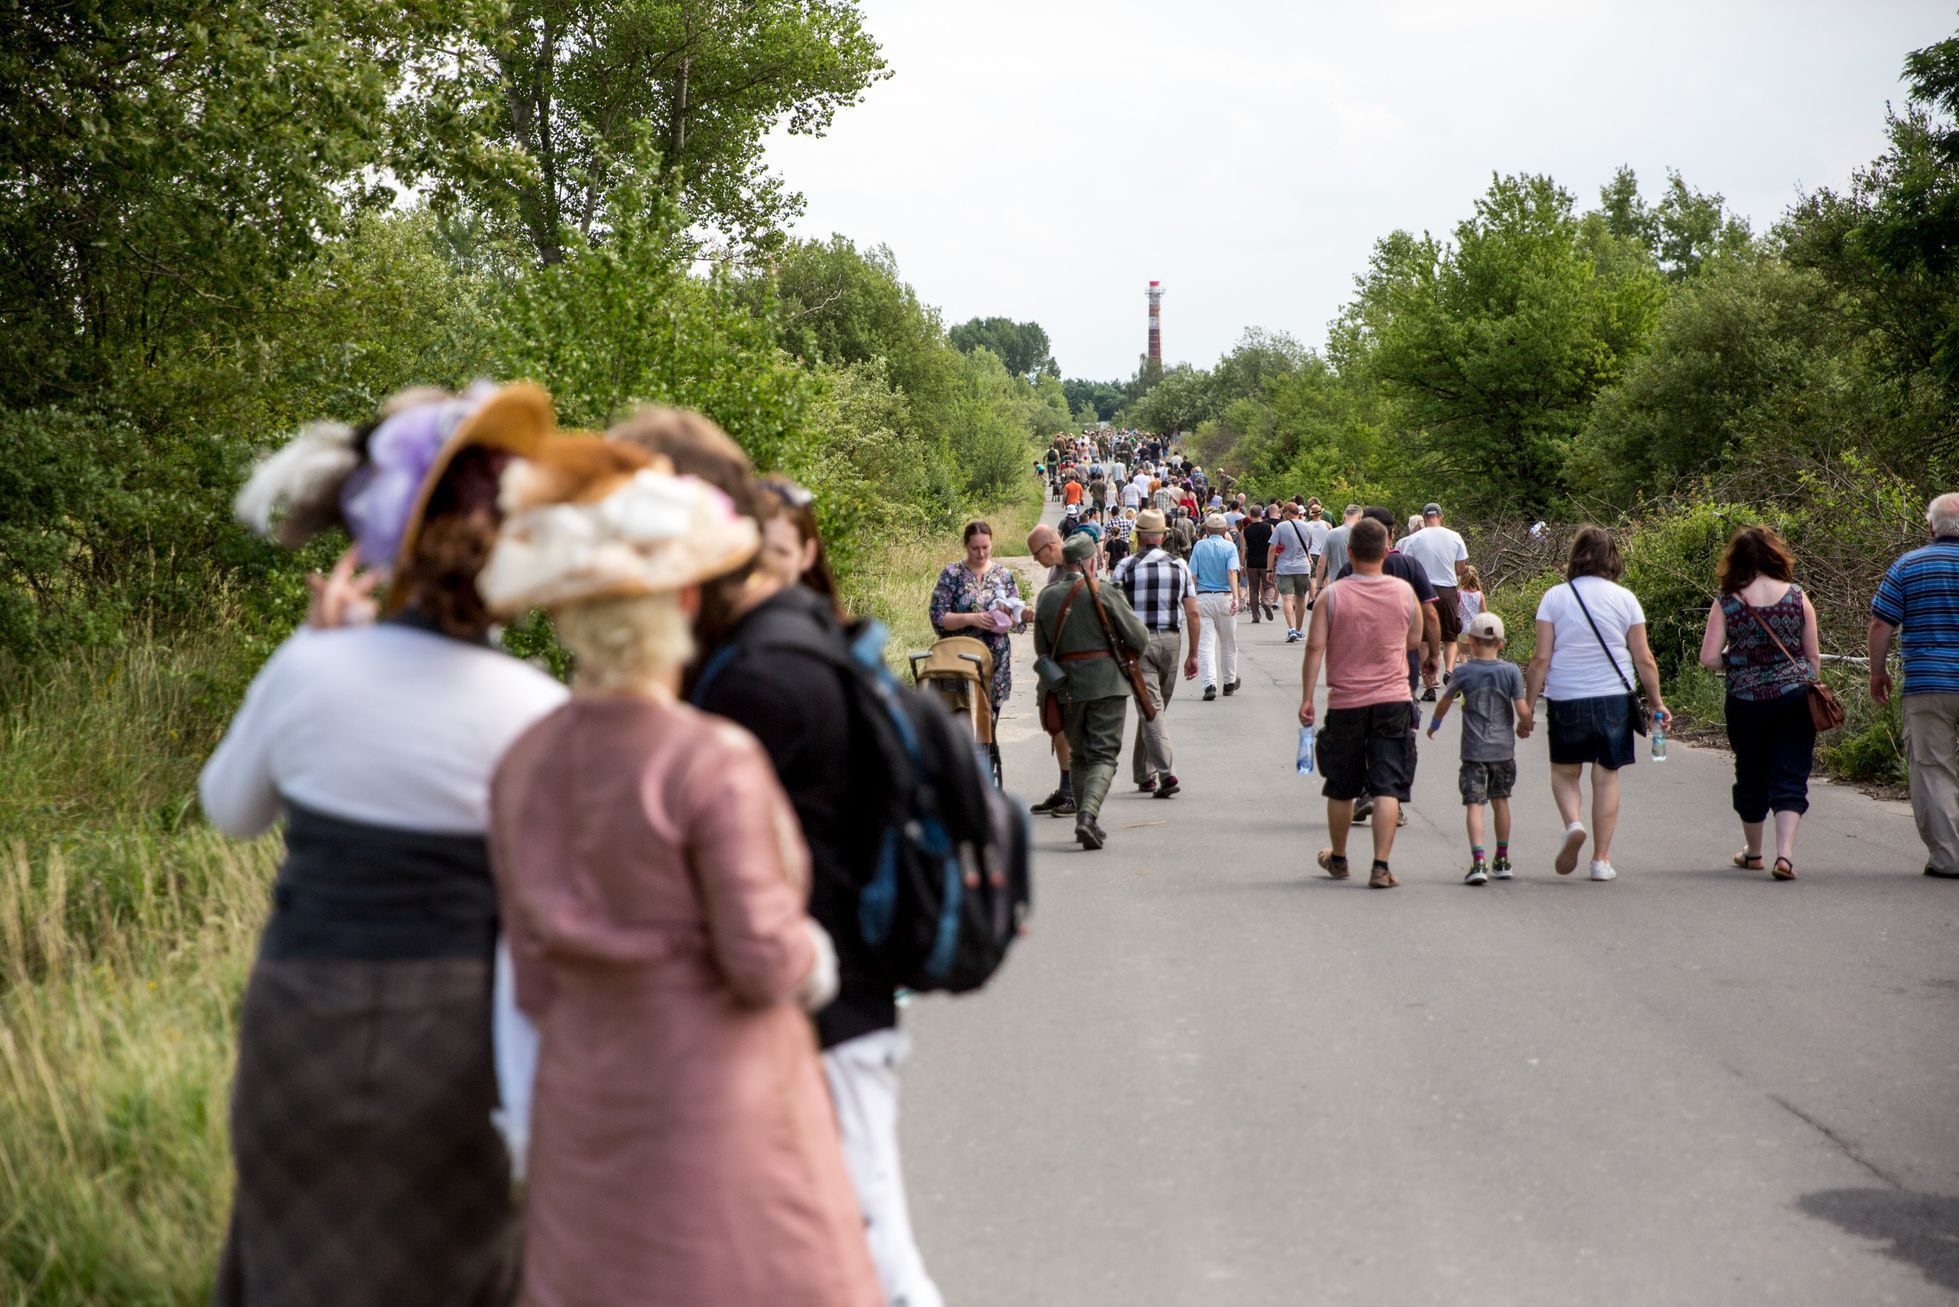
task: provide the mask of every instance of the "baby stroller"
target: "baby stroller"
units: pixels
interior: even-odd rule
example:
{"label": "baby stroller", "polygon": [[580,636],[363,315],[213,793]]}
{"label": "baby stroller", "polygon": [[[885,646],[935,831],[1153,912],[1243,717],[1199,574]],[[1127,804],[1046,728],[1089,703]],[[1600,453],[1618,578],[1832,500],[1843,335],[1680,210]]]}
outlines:
{"label": "baby stroller", "polygon": [[984,642],[968,636],[948,636],[937,641],[928,652],[911,654],[910,661],[915,684],[939,696],[951,712],[969,724],[975,744],[986,761],[996,788],[1002,784],[1002,764],[990,702],[990,691],[994,670],[994,658]]}

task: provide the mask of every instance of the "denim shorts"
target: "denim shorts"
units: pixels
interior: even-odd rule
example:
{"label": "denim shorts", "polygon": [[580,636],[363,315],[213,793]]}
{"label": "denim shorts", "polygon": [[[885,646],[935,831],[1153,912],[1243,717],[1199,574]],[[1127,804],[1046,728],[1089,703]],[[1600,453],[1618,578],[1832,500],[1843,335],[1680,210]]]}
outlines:
{"label": "denim shorts", "polygon": [[1613,771],[1633,764],[1636,758],[1631,699],[1625,692],[1591,698],[1548,701],[1548,732],[1550,760],[1554,765],[1594,764]]}

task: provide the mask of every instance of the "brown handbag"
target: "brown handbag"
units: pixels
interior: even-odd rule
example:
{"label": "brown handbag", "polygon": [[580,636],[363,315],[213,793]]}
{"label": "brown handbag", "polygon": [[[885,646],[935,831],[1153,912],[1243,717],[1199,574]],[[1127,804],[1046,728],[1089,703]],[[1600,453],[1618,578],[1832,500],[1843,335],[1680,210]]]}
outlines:
{"label": "brown handbag", "polygon": [[1831,688],[1817,679],[1808,665],[1795,658],[1762,618],[1755,608],[1737,595],[1744,608],[1787,659],[1802,670],[1805,676],[1807,706],[1815,731],[1825,733],[1841,727],[1845,719],[1844,710]]}

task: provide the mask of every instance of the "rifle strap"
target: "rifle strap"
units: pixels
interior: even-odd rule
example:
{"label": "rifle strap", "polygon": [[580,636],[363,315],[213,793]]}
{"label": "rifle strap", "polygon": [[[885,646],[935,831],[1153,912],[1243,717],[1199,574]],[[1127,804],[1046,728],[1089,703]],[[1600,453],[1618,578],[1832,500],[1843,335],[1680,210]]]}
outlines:
{"label": "rifle strap", "polygon": [[1057,647],[1070,610],[1075,599],[1087,582],[1087,578],[1078,576],[1074,584],[1065,596],[1057,615],[1055,626],[1050,635],[1050,643]]}

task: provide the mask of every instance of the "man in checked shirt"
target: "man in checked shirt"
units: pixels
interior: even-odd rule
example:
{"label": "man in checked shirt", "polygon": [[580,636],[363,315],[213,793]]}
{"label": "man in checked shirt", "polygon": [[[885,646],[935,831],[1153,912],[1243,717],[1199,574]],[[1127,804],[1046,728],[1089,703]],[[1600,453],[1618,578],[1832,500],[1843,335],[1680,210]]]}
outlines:
{"label": "man in checked shirt", "polygon": [[1156,716],[1153,721],[1139,721],[1132,753],[1133,777],[1139,789],[1163,800],[1175,795],[1181,786],[1172,770],[1173,757],[1166,716],[1176,679],[1180,632],[1188,636],[1188,651],[1183,663],[1184,680],[1197,678],[1199,620],[1194,581],[1188,564],[1163,547],[1168,530],[1165,515],[1154,508],[1139,512],[1134,524],[1135,549],[1110,574],[1150,633],[1149,645],[1139,658]]}

